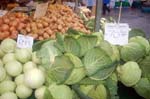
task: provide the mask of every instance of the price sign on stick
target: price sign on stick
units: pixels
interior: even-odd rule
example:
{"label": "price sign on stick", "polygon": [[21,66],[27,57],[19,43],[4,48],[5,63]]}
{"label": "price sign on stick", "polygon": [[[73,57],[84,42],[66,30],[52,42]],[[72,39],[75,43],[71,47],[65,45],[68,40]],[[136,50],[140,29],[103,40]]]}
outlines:
{"label": "price sign on stick", "polygon": [[123,45],[128,44],[129,29],[129,25],[124,23],[116,24],[111,23],[107,23],[105,26],[105,30],[104,39],[112,44],[117,45]]}
{"label": "price sign on stick", "polygon": [[34,18],[39,18],[45,16],[46,13],[48,8],[48,3],[41,3],[43,4],[38,4],[36,7],[36,12],[35,10]]}
{"label": "price sign on stick", "polygon": [[17,40],[17,47],[20,48],[32,48],[33,44],[33,37],[27,36],[26,36],[19,34]]}

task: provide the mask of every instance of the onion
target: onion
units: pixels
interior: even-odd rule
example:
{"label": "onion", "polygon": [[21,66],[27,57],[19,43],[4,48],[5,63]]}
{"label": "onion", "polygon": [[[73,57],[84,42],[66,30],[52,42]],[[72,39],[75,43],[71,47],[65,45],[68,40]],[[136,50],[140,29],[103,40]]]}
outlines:
{"label": "onion", "polygon": [[8,19],[3,19],[3,21],[5,24],[9,24],[10,20]]}
{"label": "onion", "polygon": [[7,24],[3,24],[1,27],[1,30],[4,31],[8,31],[9,27]]}

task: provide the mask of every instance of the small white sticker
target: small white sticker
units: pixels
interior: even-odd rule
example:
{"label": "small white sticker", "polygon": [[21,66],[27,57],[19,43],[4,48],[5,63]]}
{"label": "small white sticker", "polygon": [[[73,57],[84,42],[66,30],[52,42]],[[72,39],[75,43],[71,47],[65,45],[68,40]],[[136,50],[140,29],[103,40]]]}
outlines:
{"label": "small white sticker", "polygon": [[112,23],[107,23],[105,26],[105,30],[104,39],[112,44],[117,45],[124,45],[128,44],[129,29],[129,25],[125,23],[116,24]]}
{"label": "small white sticker", "polygon": [[20,48],[32,48],[33,44],[33,39],[34,41],[33,37],[21,35],[22,34],[18,34],[17,41],[17,47]]}

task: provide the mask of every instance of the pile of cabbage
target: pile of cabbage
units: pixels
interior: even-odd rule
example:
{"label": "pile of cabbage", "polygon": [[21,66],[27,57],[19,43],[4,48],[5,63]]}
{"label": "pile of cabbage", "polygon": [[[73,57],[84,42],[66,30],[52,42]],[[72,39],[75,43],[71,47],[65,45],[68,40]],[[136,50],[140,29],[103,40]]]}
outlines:
{"label": "pile of cabbage", "polygon": [[90,34],[85,34],[81,32],[69,29],[65,35],[62,35],[58,33],[55,40],[47,40],[36,43],[34,47],[37,56],[40,60],[42,65],[45,69],[47,90],[44,93],[44,99],[119,99],[118,92],[117,93],[118,87],[118,82],[120,82],[126,86],[134,88],[138,94],[146,99],[150,99],[150,45],[148,40],[142,36],[134,33],[134,30],[130,32],[130,36],[128,44],[123,46],[116,46],[111,44],[104,40],[103,32],[98,32]]}
{"label": "pile of cabbage", "polygon": [[6,39],[2,41],[0,45],[0,99],[27,99],[33,94],[35,94],[36,99],[41,99],[43,98],[40,98],[41,92],[39,94],[39,91],[44,89],[45,78],[44,69],[39,64],[39,60],[36,59],[35,52],[33,54],[32,49],[24,49],[26,48],[21,49],[16,47],[17,44],[15,40],[11,39]]}
{"label": "pile of cabbage", "polygon": [[56,39],[49,39],[41,41],[35,43],[32,49],[20,49],[16,47],[16,41],[10,39],[6,39],[1,42],[0,47],[0,99],[119,99],[118,90],[118,81],[128,87],[132,87],[138,94],[146,99],[150,99],[150,45],[148,40],[144,37],[140,35],[135,35],[130,36],[128,45],[120,46],[113,45],[108,42],[104,40],[103,32],[98,32],[90,34],[86,34],[75,30],[69,29],[66,34],[57,33]]}

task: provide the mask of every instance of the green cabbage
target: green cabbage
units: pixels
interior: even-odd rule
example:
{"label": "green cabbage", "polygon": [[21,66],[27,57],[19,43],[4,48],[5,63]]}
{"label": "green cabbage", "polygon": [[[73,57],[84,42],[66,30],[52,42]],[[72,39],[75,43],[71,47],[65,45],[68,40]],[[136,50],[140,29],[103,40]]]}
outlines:
{"label": "green cabbage", "polygon": [[21,85],[17,85],[16,90],[16,94],[19,98],[23,99],[22,98],[28,99],[27,98],[31,96],[32,92],[32,89],[28,87],[23,84],[19,84]]}
{"label": "green cabbage", "polygon": [[137,61],[145,56],[146,53],[145,48],[146,47],[144,47],[140,44],[138,43],[133,42],[129,43],[121,48],[121,54],[120,52],[121,56],[121,59],[125,61]]}
{"label": "green cabbage", "polygon": [[150,49],[150,45],[148,40],[146,38],[139,36],[134,37],[130,38],[129,42],[135,42],[142,45],[145,49],[146,53],[149,53]]}
{"label": "green cabbage", "polygon": [[6,39],[5,39],[2,41],[0,46],[2,51],[6,53],[14,52],[16,47],[16,41],[12,39],[8,38]]}
{"label": "green cabbage", "polygon": [[87,51],[92,48],[97,44],[98,38],[99,37],[92,35],[94,36],[83,35],[85,36],[81,36],[77,39],[81,47],[80,56],[84,56]]}
{"label": "green cabbage", "polygon": [[80,59],[72,54],[68,54],[70,53],[63,55],[62,56],[58,56],[56,57],[54,62],[52,66],[49,70],[49,72],[48,70],[49,75],[48,77],[52,80],[58,83],[60,83],[73,84],[78,82],[83,78],[85,77],[85,71],[83,67],[83,65]]}
{"label": "green cabbage", "polygon": [[11,61],[15,61],[16,59],[16,58],[14,53],[9,53],[5,54],[5,55],[2,60],[4,64],[5,64]]}
{"label": "green cabbage", "polygon": [[80,88],[83,93],[87,95],[92,99],[107,99],[108,93],[107,95],[107,91],[104,85],[100,84],[101,85],[81,85]]}
{"label": "green cabbage", "polygon": [[53,99],[72,99],[73,98],[73,94],[72,91],[68,86],[64,85],[59,85],[54,84],[50,85],[48,89],[50,90],[51,94],[53,97]]}
{"label": "green cabbage", "polygon": [[150,81],[146,78],[142,78],[134,87],[135,90],[138,94],[146,99],[150,99]]}
{"label": "green cabbage", "polygon": [[91,79],[97,80],[101,80],[105,79],[114,71],[116,64],[115,64],[116,62],[112,60],[110,56],[103,50],[101,49],[103,48],[97,47],[95,48],[94,48],[88,51],[85,55],[83,61],[87,74]]}
{"label": "green cabbage", "polygon": [[141,69],[140,69],[138,64],[135,62],[130,61],[126,63],[122,66],[118,66],[117,70],[120,81],[125,85],[129,87],[134,86],[141,78],[141,73],[142,73]]}
{"label": "green cabbage", "polygon": [[0,83],[0,94],[6,93],[7,92],[11,92],[9,91],[13,92],[15,90],[16,86],[16,85],[13,81],[7,80],[8,81],[4,81]]}
{"label": "green cabbage", "polygon": [[0,99],[18,99],[17,95],[13,92],[7,92],[3,94],[0,96]]}
{"label": "green cabbage", "polygon": [[13,77],[18,76],[20,73],[21,75],[21,73],[23,69],[21,68],[23,68],[21,63],[17,61],[12,61],[8,62],[5,66],[5,68],[8,74]]}
{"label": "green cabbage", "polygon": [[16,58],[19,62],[24,63],[29,62],[27,61],[31,60],[32,56],[32,52],[31,49],[24,48],[22,49],[17,49],[15,50],[15,54]]}

